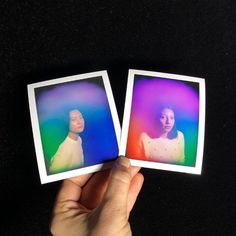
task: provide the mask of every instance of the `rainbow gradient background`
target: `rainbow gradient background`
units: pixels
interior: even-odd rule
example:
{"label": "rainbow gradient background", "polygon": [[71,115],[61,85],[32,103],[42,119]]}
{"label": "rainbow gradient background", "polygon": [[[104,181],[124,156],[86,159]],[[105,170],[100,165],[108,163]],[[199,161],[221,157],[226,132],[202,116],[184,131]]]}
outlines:
{"label": "rainbow gradient background", "polygon": [[153,138],[157,136],[156,127],[158,123],[158,109],[166,105],[173,107],[175,112],[175,118],[177,130],[183,132],[185,140],[185,162],[181,165],[188,166],[195,166],[197,149],[198,137],[199,111],[199,84],[195,82],[190,82],[156,77],[135,75],[134,79],[133,92],[131,107],[130,122],[129,126],[127,143],[126,154],[129,158],[140,160],[145,160],[145,158],[138,155],[138,141],[141,133],[144,132],[148,133]]}
{"label": "rainbow gradient background", "polygon": [[103,77],[97,77],[84,80],[80,80],[76,81],[36,88],[35,93],[40,132],[44,156],[47,170],[51,159],[57,150],[60,143],[64,140],[68,133],[69,121],[69,111],[73,109],[77,109],[81,111],[85,121],[85,126],[84,130],[80,135],[82,139],[82,144],[84,155],[85,166],[89,166],[106,162],[115,159],[118,155],[118,145],[110,109],[102,78]]}

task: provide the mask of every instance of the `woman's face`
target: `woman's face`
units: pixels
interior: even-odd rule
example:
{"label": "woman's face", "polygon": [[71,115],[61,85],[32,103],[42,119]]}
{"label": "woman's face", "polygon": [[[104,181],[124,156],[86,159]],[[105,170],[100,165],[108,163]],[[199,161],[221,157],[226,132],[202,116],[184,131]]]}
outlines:
{"label": "woman's face", "polygon": [[160,120],[162,131],[165,133],[169,133],[172,129],[175,123],[175,118],[173,110],[168,108],[164,108],[161,112]]}
{"label": "woman's face", "polygon": [[81,113],[77,110],[74,110],[70,112],[70,131],[72,131],[74,133],[79,133],[83,131],[84,129],[84,119]]}

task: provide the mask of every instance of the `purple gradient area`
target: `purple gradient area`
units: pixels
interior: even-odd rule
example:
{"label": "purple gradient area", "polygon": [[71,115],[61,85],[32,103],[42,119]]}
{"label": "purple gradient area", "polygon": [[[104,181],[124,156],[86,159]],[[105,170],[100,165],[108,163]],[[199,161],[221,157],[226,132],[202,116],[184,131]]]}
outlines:
{"label": "purple gradient area", "polygon": [[42,122],[51,118],[53,114],[58,114],[62,111],[68,110],[79,107],[81,111],[86,110],[86,112],[88,107],[93,107],[99,109],[103,109],[107,103],[107,99],[106,94],[103,89],[99,86],[95,84],[82,81],[78,81],[80,82],[76,82],[68,84],[60,84],[53,86],[49,89],[40,92],[40,97],[39,95],[37,99],[38,113],[41,122]]}
{"label": "purple gradient area", "polygon": [[177,123],[178,125],[178,120],[181,120],[181,122],[188,121],[198,122],[199,112],[199,97],[197,92],[187,83],[181,81],[168,79],[159,78],[147,79],[144,77],[134,80],[134,86],[132,103],[131,118],[131,123],[134,122],[140,124],[139,130],[152,132],[154,125],[157,121],[158,112],[160,108],[166,106],[170,106],[174,109]]}
{"label": "purple gradient area", "polygon": [[198,119],[199,105],[198,95],[194,89],[182,82],[177,81],[173,80],[159,79],[148,80],[144,79],[141,79],[135,82],[133,97],[133,106],[136,112],[141,112],[145,114],[152,112],[155,107],[167,105],[173,106],[176,110],[181,111],[181,116],[186,117],[184,116]]}

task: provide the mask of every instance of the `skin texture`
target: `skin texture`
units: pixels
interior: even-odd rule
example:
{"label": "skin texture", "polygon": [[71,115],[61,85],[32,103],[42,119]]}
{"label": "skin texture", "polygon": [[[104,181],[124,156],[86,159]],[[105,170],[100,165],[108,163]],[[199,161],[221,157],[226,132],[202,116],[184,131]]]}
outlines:
{"label": "skin texture", "polygon": [[77,137],[79,133],[83,132],[85,124],[84,118],[79,110],[74,110],[70,111],[70,119],[69,128],[69,132],[68,136],[72,139],[77,140]]}
{"label": "skin texture", "polygon": [[171,131],[174,126],[175,122],[175,116],[173,110],[168,108],[164,108],[161,113],[160,122],[162,131],[163,131],[162,137],[167,137],[168,133]]}
{"label": "skin texture", "polygon": [[93,175],[89,174],[69,179],[64,181],[58,194],[52,216],[50,228],[51,231],[54,236],[107,236],[131,236],[132,234],[128,218],[143,184],[143,175],[139,173],[140,168],[136,167],[131,167],[129,159],[124,157],[119,157],[116,161],[111,171],[105,171],[99,172]]}

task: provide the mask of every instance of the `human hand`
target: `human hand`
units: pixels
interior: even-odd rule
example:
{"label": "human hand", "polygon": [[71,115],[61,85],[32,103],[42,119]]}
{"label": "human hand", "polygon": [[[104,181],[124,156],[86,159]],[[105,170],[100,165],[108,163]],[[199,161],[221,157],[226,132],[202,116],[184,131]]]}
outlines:
{"label": "human hand", "polygon": [[131,211],[143,184],[143,175],[139,173],[140,168],[136,167],[131,167],[129,159],[124,157],[119,157],[116,161],[111,171],[102,171],[93,175],[89,174],[69,179],[64,181],[57,197],[54,208],[50,229],[54,236],[128,236],[132,235],[131,229],[128,220],[130,212]]}

